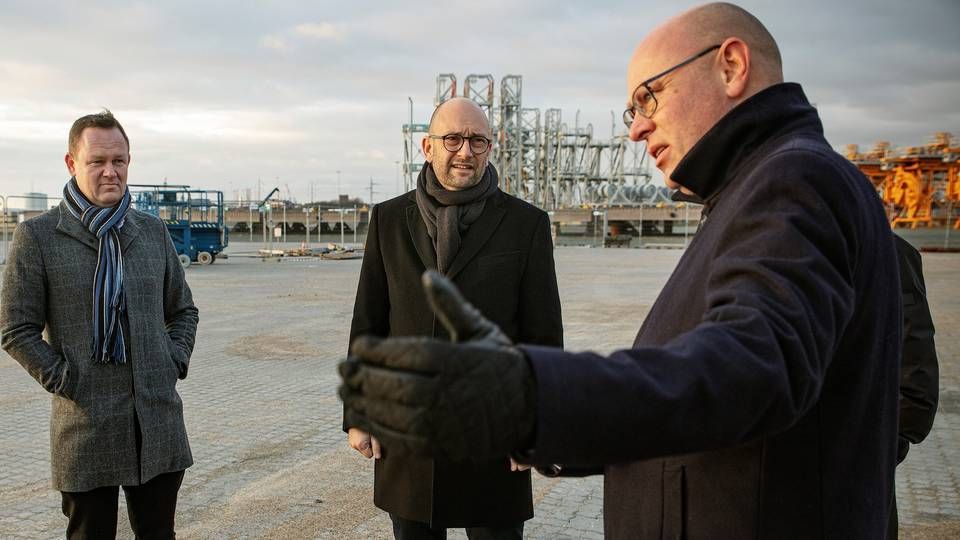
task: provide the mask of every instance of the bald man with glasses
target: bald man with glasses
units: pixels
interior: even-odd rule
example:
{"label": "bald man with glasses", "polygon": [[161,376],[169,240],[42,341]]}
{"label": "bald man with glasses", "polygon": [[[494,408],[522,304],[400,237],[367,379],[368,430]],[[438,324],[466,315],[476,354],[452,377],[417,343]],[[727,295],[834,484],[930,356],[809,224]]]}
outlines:
{"label": "bald man with glasses", "polygon": [[[632,346],[605,356],[516,343],[456,296],[455,289],[439,275],[425,281],[439,317],[461,338],[459,343],[370,338],[354,341],[354,358],[340,364],[348,419],[372,431],[387,450],[476,459],[509,451],[521,462],[604,466],[604,534],[610,538],[879,538],[886,535],[896,459],[899,364],[902,325],[898,269],[891,231],[872,184],[825,141],[821,121],[799,84],[783,82],[780,54],[772,37],[757,19],[736,5],[719,3],[696,7],[658,26],[638,46],[627,68],[627,113],[630,139],[643,142],[678,197],[703,203],[704,220],[646,318]],[[461,395],[449,389],[494,384],[498,390],[485,396]],[[503,395],[525,395],[503,407]]]}
{"label": "bald man with glasses", "polygon": [[[437,107],[421,147],[426,158],[414,191],[377,205],[372,210],[349,339],[362,335],[386,337],[412,336],[451,339],[428,305],[421,286],[421,273],[433,269],[457,284],[463,294],[517,341],[562,347],[562,328],[549,219],[545,212],[499,190],[497,169],[489,162],[492,135],[487,117],[476,103],[466,98],[453,98]],[[375,459],[374,504],[390,513],[397,539],[446,538],[446,528],[464,527],[470,539],[521,539],[524,521],[533,517],[530,471],[511,462],[507,452],[477,460],[418,457],[380,445],[378,439],[345,417],[344,424],[350,446],[366,457]],[[458,389],[463,394],[491,392],[487,385]]]}

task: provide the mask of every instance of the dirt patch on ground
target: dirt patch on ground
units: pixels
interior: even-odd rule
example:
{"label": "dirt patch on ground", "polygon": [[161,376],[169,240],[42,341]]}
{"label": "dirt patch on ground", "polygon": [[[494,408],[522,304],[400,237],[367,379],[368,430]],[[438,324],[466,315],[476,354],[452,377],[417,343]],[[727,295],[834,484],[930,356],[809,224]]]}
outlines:
{"label": "dirt patch on ground", "polygon": [[239,357],[256,360],[274,360],[297,359],[316,356],[318,352],[316,345],[294,337],[276,334],[262,334],[258,335],[241,337],[235,340],[226,350],[228,354]]}
{"label": "dirt patch on ground", "polygon": [[236,487],[236,491],[226,501],[208,508],[189,525],[178,531],[178,536],[186,538],[230,537],[293,538],[351,538],[361,536],[365,538],[389,538],[389,521],[384,513],[372,505],[372,478],[369,470],[372,464],[344,450],[322,454],[248,484]]}
{"label": "dirt patch on ground", "polygon": [[900,526],[899,538],[909,540],[929,540],[952,539],[960,538],[960,521],[950,521],[941,523],[926,525]]}

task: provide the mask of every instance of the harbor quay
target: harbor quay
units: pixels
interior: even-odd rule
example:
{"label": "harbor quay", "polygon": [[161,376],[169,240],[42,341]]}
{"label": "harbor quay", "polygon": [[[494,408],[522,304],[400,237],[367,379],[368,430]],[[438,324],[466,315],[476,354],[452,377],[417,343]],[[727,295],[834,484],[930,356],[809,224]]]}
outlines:
{"label": "harbor quay", "polygon": [[[178,535],[183,538],[392,538],[389,516],[373,505],[373,463],[348,447],[341,425],[341,405],[337,395],[337,363],[344,357],[361,261],[300,257],[262,260],[254,255],[258,245],[240,242],[228,247],[229,257],[210,265],[191,265],[186,271],[201,318],[188,378],[178,383],[195,463],[186,471],[177,514]],[[913,447],[897,471],[897,495],[902,538],[960,538],[960,286],[960,254],[923,253],[923,261],[940,362],[940,404],[934,428],[924,443]],[[629,346],[648,310],[684,251],[680,249],[615,249],[560,247],[555,251],[564,322],[564,339],[567,349],[606,352]],[[15,361],[0,351],[0,538],[62,538],[66,520],[60,512],[60,495],[50,488],[49,426],[50,397]],[[603,478],[554,479],[533,474],[535,517],[525,525],[525,538],[602,538]],[[133,538],[125,517],[119,520],[119,538]],[[451,538],[465,538],[462,530],[454,530]],[[122,496],[120,514],[126,514]]]}

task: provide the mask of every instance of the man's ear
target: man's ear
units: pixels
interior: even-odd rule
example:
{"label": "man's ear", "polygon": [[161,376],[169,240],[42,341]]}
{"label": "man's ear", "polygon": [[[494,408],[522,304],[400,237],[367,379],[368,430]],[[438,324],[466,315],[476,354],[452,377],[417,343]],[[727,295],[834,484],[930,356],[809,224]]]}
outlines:
{"label": "man's ear", "polygon": [[69,152],[64,155],[64,160],[69,172],[70,172],[71,176],[76,176],[75,168],[76,170],[76,164],[74,158]]}
{"label": "man's ear", "polygon": [[430,136],[424,136],[421,141],[421,149],[424,156],[427,162],[432,162],[432,142],[433,140],[428,137]]}
{"label": "man's ear", "polygon": [[720,66],[725,92],[728,98],[735,99],[743,97],[747,89],[751,71],[751,55],[748,45],[739,38],[731,37],[724,41],[720,49]]}

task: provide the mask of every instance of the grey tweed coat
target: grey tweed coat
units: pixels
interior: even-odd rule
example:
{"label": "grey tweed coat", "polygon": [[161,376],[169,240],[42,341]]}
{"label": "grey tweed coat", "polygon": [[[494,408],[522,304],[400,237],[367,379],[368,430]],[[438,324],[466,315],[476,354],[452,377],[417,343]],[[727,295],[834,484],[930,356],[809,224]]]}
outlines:
{"label": "grey tweed coat", "polygon": [[[62,205],[17,226],[4,272],[0,316],[0,345],[53,395],[50,431],[52,478],[54,490],[76,492],[112,485],[138,485],[162,473],[182,470],[193,464],[182,413],[182,403],[174,384],[186,377],[199,316],[167,230],[159,219],[131,208],[120,231],[127,313],[125,328],[128,360],[124,365],[92,363],[92,286],[97,260],[97,239]],[[138,457],[135,418],[139,420],[142,443]]]}

